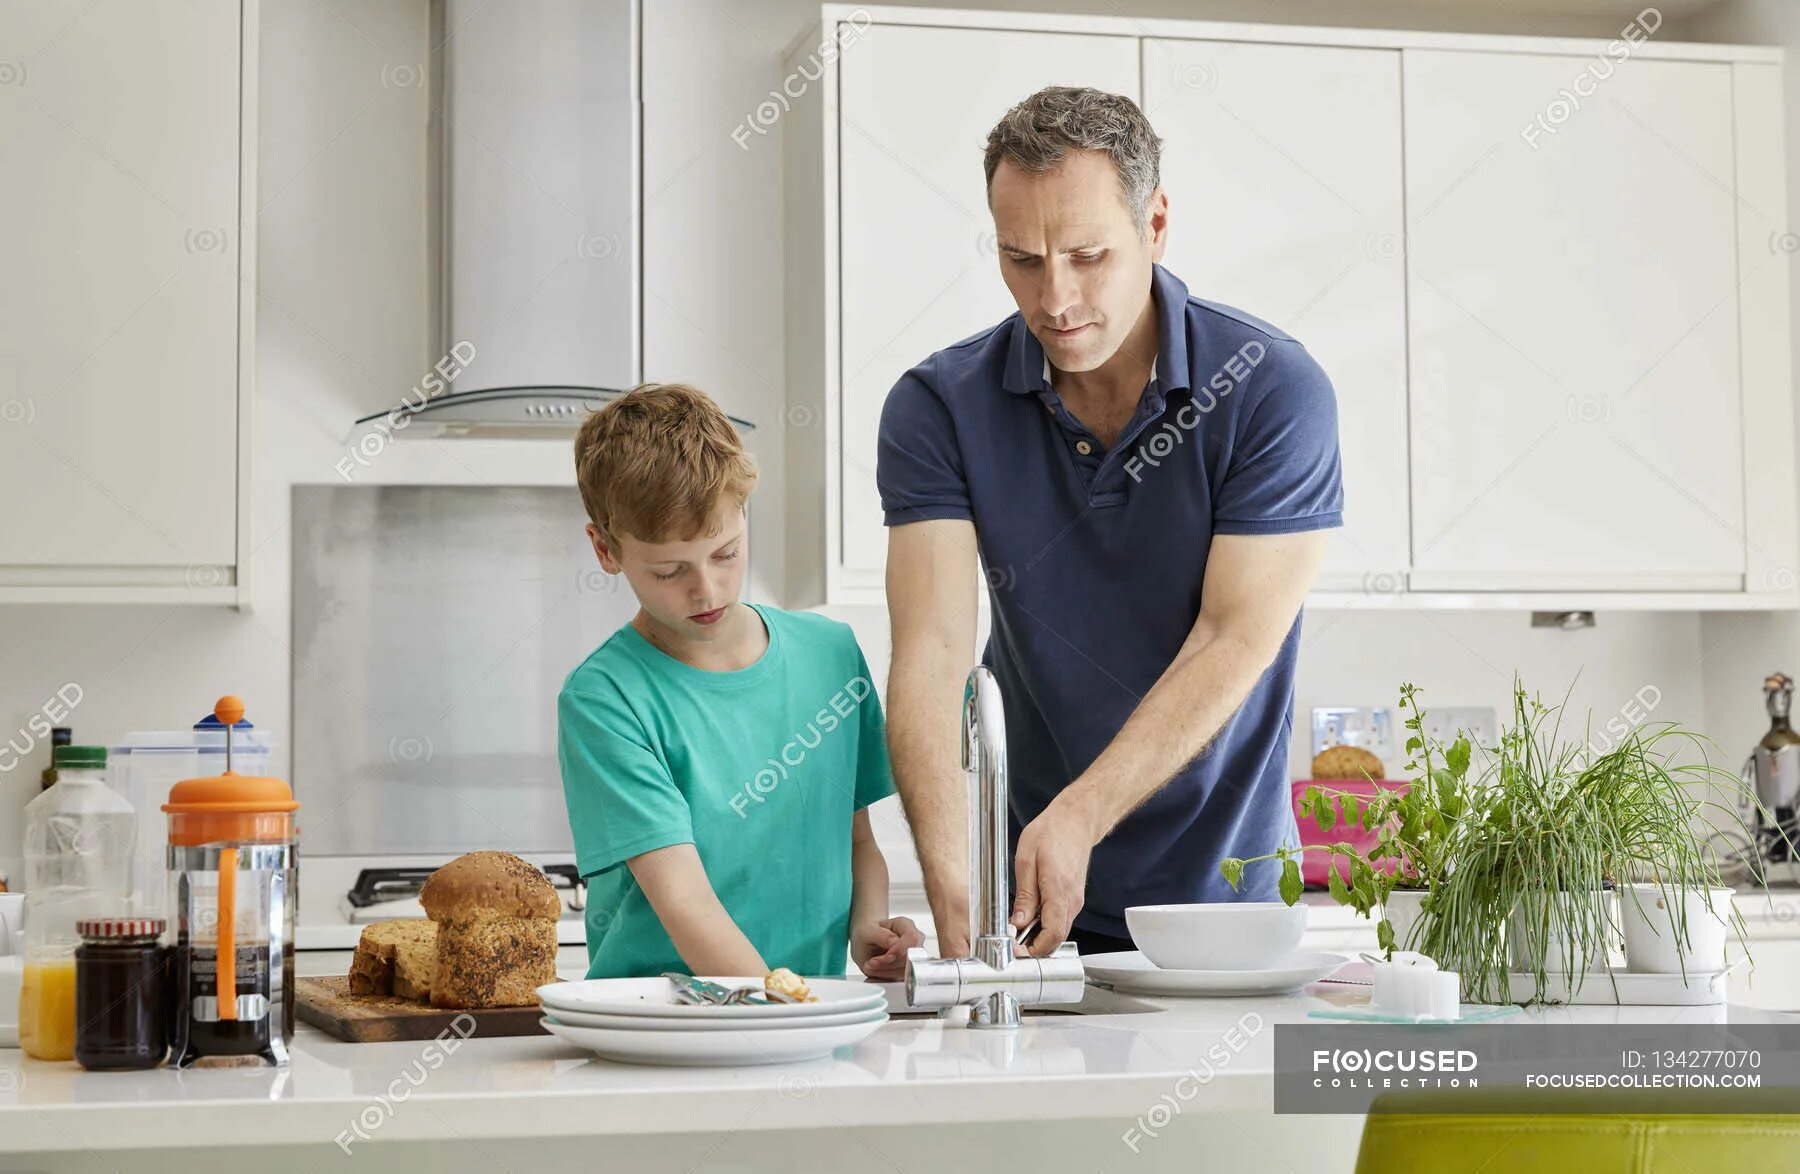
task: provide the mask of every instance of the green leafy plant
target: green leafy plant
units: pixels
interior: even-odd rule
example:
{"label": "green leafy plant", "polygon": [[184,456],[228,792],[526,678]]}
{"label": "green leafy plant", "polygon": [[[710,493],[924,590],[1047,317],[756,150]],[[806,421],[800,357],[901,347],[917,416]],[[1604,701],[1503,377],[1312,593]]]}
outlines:
{"label": "green leafy plant", "polygon": [[[1705,737],[1670,722],[1634,727],[1607,750],[1562,737],[1562,706],[1548,707],[1515,678],[1512,710],[1495,747],[1476,750],[1462,734],[1445,748],[1427,736],[1417,687],[1401,686],[1410,783],[1406,791],[1364,796],[1329,787],[1308,787],[1299,809],[1327,831],[1345,822],[1376,833],[1376,843],[1364,854],[1345,841],[1223,861],[1221,873],[1237,889],[1248,865],[1279,860],[1281,898],[1291,904],[1302,894],[1299,861],[1306,850],[1330,853],[1329,885],[1332,898],[1367,917],[1398,888],[1425,891],[1413,943],[1446,969],[1460,972],[1467,998],[1490,1002],[1509,1001],[1513,958],[1533,979],[1532,1002],[1546,998],[1553,969],[1578,985],[1618,932],[1606,889],[1618,884],[1621,900],[1639,900],[1632,883],[1655,885],[1681,942],[1688,941],[1685,897],[1722,885],[1707,825],[1732,824],[1745,842],[1755,841],[1742,812],[1763,810],[1752,788],[1736,774],[1712,765]],[[1384,951],[1394,947],[1392,926],[1383,919],[1376,934]],[[1742,943],[1742,918],[1733,910],[1727,917]]]}
{"label": "green leafy plant", "polygon": [[[1327,883],[1331,897],[1366,918],[1385,903],[1394,888],[1427,889],[1442,872],[1457,823],[1468,806],[1468,777],[1472,748],[1467,738],[1459,735],[1447,748],[1433,742],[1425,733],[1418,688],[1409,683],[1401,685],[1400,705],[1408,735],[1405,745],[1410,782],[1404,790],[1381,790],[1371,796],[1326,786],[1308,786],[1299,805],[1300,813],[1313,819],[1323,832],[1351,824],[1376,835],[1376,842],[1364,852],[1347,841],[1283,848],[1258,857],[1226,859],[1220,866],[1225,879],[1238,890],[1246,866],[1270,860],[1280,861],[1279,895],[1292,906],[1304,891],[1299,859],[1307,850],[1328,853]],[[1385,952],[1395,945],[1392,924],[1384,918],[1377,924],[1377,941]]]}
{"label": "green leafy plant", "polygon": [[[1670,722],[1634,728],[1605,752],[1562,737],[1562,707],[1547,707],[1515,680],[1511,718],[1468,808],[1454,831],[1424,925],[1420,949],[1461,975],[1465,992],[1477,1001],[1500,1002],[1513,998],[1507,974],[1515,968],[1533,977],[1532,1002],[1547,997],[1550,971],[1560,970],[1576,988],[1588,978],[1590,963],[1609,970],[1604,954],[1619,932],[1606,891],[1609,885],[1653,880],[1671,899],[1680,938],[1686,939],[1682,895],[1720,885],[1720,870],[1702,826],[1709,811],[1743,824],[1737,806],[1718,802],[1720,792],[1743,799],[1746,786],[1738,776],[1709,763],[1705,738]],[[1729,917],[1742,938],[1742,922],[1734,910]],[[1625,889],[1620,899],[1637,900],[1635,893]],[[1513,940],[1503,943],[1502,925]]]}

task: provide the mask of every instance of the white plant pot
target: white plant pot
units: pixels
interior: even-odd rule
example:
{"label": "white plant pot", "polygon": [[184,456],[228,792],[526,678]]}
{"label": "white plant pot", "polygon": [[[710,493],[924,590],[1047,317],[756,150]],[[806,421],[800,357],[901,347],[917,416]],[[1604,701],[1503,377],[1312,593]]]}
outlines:
{"label": "white plant pot", "polygon": [[[1726,964],[1727,929],[1734,889],[1719,888],[1675,894],[1656,884],[1631,884],[1621,900],[1628,970],[1635,972],[1678,973],[1683,971],[1705,973],[1721,970]],[[1683,941],[1676,919],[1676,900],[1683,902],[1686,937]]]}
{"label": "white plant pot", "polygon": [[[1585,894],[1566,892],[1555,894],[1553,899],[1568,908],[1578,899],[1599,901],[1605,919],[1603,947],[1584,960],[1575,958],[1578,971],[1590,973],[1624,969],[1625,949],[1616,892],[1601,890]],[[1521,910],[1516,909],[1507,921],[1508,956],[1510,968],[1516,973],[1535,973],[1536,967],[1528,957],[1526,926]],[[1566,955],[1581,948],[1579,944],[1567,944],[1563,934],[1552,925],[1548,930],[1548,938],[1543,965],[1546,974],[1567,972],[1568,962]],[[1574,917],[1566,913],[1560,920],[1566,923]]]}
{"label": "white plant pot", "polygon": [[1420,950],[1419,942],[1423,937],[1421,906],[1428,890],[1404,889],[1396,888],[1389,893],[1382,907],[1382,918],[1392,924],[1394,936],[1393,948],[1396,952],[1406,950]]}

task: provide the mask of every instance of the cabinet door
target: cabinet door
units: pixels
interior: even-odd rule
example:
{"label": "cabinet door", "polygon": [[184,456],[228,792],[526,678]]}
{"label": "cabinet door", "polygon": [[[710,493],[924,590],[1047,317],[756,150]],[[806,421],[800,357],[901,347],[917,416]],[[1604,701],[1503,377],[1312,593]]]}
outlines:
{"label": "cabinet door", "polygon": [[875,481],[876,448],[881,404],[898,377],[925,357],[998,322],[1017,309],[1000,277],[982,161],[986,135],[1007,109],[1046,85],[1083,85],[1139,97],[1138,41],[1129,37],[873,25],[841,57],[840,119],[841,277],[841,415],[839,551],[846,584],[879,587],[887,544]]}
{"label": "cabinet door", "polygon": [[203,569],[208,577],[235,563],[238,380],[240,16],[237,0],[193,0],[182,3],[113,3],[74,9],[17,2],[0,3],[7,61],[20,72],[0,97],[0,229],[0,499],[8,503],[8,526],[0,566],[87,568],[87,583],[107,568],[165,567],[179,584],[182,568]]}
{"label": "cabinet door", "polygon": [[[1404,54],[1412,402],[1413,585],[1452,589],[1742,589],[1745,557],[1731,66],[1724,64],[1629,60],[1596,85],[1587,80],[1606,66],[1588,57],[1409,51]],[[1566,94],[1592,89],[1574,108]]]}
{"label": "cabinet door", "polygon": [[1390,50],[1150,39],[1144,43],[1145,111],[1164,142],[1162,178],[1170,199],[1170,238],[1164,264],[1184,280],[1194,295],[1242,308],[1300,339],[1328,373],[1337,392],[1347,523],[1336,536],[1318,584],[1322,590],[1402,590],[1408,563],[1406,325],[1399,51]]}

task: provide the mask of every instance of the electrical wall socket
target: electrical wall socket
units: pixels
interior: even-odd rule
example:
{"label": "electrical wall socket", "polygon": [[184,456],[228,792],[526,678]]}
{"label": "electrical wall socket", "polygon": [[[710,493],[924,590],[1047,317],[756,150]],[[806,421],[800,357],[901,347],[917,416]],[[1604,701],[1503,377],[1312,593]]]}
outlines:
{"label": "electrical wall socket", "polygon": [[1438,707],[1426,709],[1422,731],[1433,741],[1447,746],[1461,733],[1467,736],[1477,746],[1493,747],[1497,739],[1496,711],[1491,707],[1469,707],[1453,708]]}

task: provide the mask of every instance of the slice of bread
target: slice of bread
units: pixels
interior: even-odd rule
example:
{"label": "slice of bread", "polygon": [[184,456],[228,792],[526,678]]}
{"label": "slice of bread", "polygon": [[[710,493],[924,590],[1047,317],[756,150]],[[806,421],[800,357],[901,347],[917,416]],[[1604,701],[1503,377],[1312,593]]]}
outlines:
{"label": "slice of bread", "polygon": [[412,918],[377,922],[364,927],[354,954],[349,974],[349,987],[353,994],[391,994],[422,1000],[429,1000],[432,974],[435,967],[437,926],[427,919]]}
{"label": "slice of bread", "polygon": [[436,965],[437,933],[427,934],[399,943],[395,953],[393,991],[396,996],[429,1003],[436,981]]}

